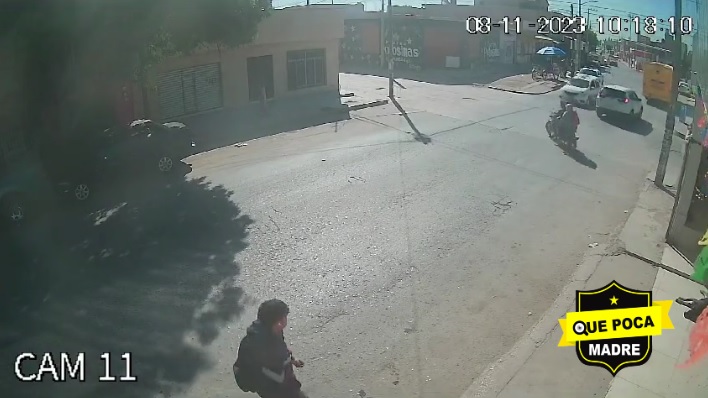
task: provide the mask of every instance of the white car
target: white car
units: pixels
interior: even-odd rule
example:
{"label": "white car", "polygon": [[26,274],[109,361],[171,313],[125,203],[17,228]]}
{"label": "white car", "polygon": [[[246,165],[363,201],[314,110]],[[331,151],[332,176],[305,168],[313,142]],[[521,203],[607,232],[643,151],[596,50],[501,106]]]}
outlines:
{"label": "white car", "polygon": [[560,89],[560,104],[562,109],[567,104],[574,104],[588,106],[594,104],[601,87],[599,80],[595,76],[577,75],[569,80],[568,84],[567,84]]}
{"label": "white car", "polygon": [[615,114],[620,115],[634,119],[641,119],[643,111],[643,102],[634,90],[626,87],[615,85],[606,85],[599,93],[596,100],[596,113],[601,118],[605,115],[610,115]]}
{"label": "white car", "polygon": [[690,85],[686,82],[679,82],[678,88],[679,94],[680,94],[687,97],[691,97],[692,95],[692,91]]}
{"label": "white car", "polygon": [[593,76],[597,78],[600,82],[601,85],[604,85],[604,76],[603,74],[600,70],[592,68],[581,68],[576,74],[576,75]]}

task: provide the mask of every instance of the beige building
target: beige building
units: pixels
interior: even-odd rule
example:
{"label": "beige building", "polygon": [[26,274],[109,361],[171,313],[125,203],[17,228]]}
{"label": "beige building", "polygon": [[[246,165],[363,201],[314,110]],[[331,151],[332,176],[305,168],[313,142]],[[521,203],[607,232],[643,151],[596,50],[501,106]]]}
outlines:
{"label": "beige building", "polygon": [[[171,119],[217,109],[236,107],[252,102],[260,101],[263,93],[270,99],[319,91],[339,89],[339,46],[344,34],[344,20],[342,11],[335,8],[294,7],[280,10],[272,10],[271,15],[260,23],[257,36],[252,43],[235,49],[219,48],[206,49],[191,55],[171,58],[158,65],[153,72],[148,95],[150,118],[157,120]],[[136,118],[144,116],[140,91],[135,89],[133,104]]]}

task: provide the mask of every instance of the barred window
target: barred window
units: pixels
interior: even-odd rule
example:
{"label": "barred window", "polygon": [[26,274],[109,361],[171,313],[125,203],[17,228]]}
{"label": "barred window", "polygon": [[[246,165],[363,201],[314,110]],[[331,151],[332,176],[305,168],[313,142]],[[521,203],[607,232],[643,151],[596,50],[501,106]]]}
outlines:
{"label": "barred window", "polygon": [[287,66],[288,90],[295,90],[326,85],[326,58],[324,49],[316,49],[312,50],[289,51],[287,54]]}

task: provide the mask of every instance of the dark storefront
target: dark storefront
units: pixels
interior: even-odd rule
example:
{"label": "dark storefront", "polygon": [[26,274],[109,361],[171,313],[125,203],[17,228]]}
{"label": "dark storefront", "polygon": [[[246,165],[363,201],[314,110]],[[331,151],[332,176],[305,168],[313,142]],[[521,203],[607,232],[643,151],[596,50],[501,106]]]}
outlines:
{"label": "dark storefront", "polygon": [[703,230],[708,226],[708,151],[703,150],[695,183],[695,188],[687,215],[686,226],[692,229]]}

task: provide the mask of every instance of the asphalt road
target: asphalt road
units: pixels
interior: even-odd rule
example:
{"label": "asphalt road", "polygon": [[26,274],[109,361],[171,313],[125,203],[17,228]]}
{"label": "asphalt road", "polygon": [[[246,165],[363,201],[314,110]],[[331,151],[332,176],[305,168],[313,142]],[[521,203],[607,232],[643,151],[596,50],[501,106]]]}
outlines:
{"label": "asphalt road", "polygon": [[[192,169],[184,179],[144,181],[137,175],[131,186],[118,186],[103,198],[117,209],[80,219],[63,218],[55,225],[22,237],[9,261],[22,270],[5,290],[4,329],[0,335],[1,383],[11,397],[241,397],[230,372],[239,340],[261,301],[276,296],[288,302],[292,310],[287,337],[295,354],[307,363],[299,376],[311,397],[456,397],[530,328],[555,299],[592,243],[603,243],[622,225],[636,201],[639,189],[657,161],[664,121],[663,111],[647,107],[641,124],[614,126],[598,119],[592,110],[580,110],[579,153],[569,156],[550,142],[543,126],[550,111],[558,107],[558,94],[526,96],[467,86],[445,86],[400,80],[397,92],[404,115],[393,105],[358,111],[351,120],[257,140],[244,147],[229,147],[191,157]],[[13,379],[13,361],[19,352],[86,352],[87,382],[21,384]],[[102,352],[112,352],[113,374],[126,372],[119,355],[129,351],[136,382],[97,383],[104,368],[99,358]],[[385,79],[345,74],[341,84],[380,97]],[[628,69],[613,68],[607,81],[641,88],[640,75]],[[26,372],[36,371],[38,363],[26,363]],[[608,388],[603,380],[592,393]]]}

